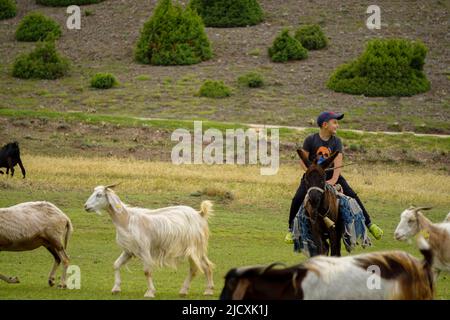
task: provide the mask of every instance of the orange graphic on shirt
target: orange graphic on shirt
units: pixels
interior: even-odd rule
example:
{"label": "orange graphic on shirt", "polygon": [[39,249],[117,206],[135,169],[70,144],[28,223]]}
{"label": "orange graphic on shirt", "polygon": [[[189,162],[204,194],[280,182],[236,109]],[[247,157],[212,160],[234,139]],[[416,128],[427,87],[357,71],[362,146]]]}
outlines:
{"label": "orange graphic on shirt", "polygon": [[331,153],[331,150],[328,148],[324,146],[320,146],[316,152],[316,154],[317,158],[324,157],[325,159],[330,157]]}

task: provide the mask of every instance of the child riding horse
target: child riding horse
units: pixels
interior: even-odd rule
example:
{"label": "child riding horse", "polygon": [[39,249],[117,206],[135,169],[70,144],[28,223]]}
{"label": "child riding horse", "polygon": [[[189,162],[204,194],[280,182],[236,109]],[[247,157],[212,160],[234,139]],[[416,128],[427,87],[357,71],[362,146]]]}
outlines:
{"label": "child riding horse", "polygon": [[331,256],[340,256],[341,240],[343,231],[342,224],[339,218],[339,213],[336,194],[326,186],[326,170],[333,162],[339,152],[335,152],[327,159],[319,164],[317,162],[317,158],[312,164],[303,150],[299,149],[297,152],[307,167],[307,170],[304,177],[307,190],[306,200],[304,204],[310,223],[313,240],[318,249],[318,254],[323,255],[328,255],[331,246]]}

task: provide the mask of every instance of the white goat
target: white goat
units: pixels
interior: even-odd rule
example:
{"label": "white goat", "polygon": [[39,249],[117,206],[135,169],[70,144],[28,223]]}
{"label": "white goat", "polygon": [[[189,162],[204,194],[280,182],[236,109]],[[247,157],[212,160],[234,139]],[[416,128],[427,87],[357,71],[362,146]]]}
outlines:
{"label": "white goat", "polygon": [[404,241],[414,236],[421,231],[425,233],[434,255],[434,267],[438,273],[441,271],[445,271],[450,272],[450,212],[442,223],[433,223],[422,214],[421,210],[429,210],[429,207],[410,207],[402,212],[400,216],[400,221],[395,231],[394,236],[395,240]]}
{"label": "white goat", "polygon": [[120,268],[134,256],[142,260],[144,267],[144,272],[149,285],[144,297],[154,297],[156,291],[152,279],[152,271],[155,266],[170,266],[175,267],[177,262],[184,258],[188,258],[190,263],[190,271],[180,291],[180,295],[187,295],[191,281],[198,269],[205,273],[207,280],[207,285],[204,295],[212,295],[214,289],[212,270],[213,265],[207,256],[207,250],[209,231],[207,219],[212,210],[212,204],[209,200],[201,202],[201,210],[197,211],[187,206],[175,206],[152,210],[142,208],[130,207],[122,202],[111,188],[115,186],[97,186],[85,204],[85,210],[89,212],[105,210],[109,213],[116,228],[116,238],[118,245],[124,250],[114,264],[115,276],[115,282],[111,293],[117,293],[121,291]]}
{"label": "white goat", "polygon": [[[33,250],[43,245],[53,256],[55,260],[48,279],[48,284],[52,287],[55,283],[55,273],[57,268],[62,261],[63,267],[60,285],[57,287],[66,288],[66,275],[69,264],[69,259],[65,251],[67,248],[68,241],[73,229],[71,221],[61,210],[51,203],[47,202],[27,202],[6,208],[0,208],[0,251],[24,251]],[[0,274],[0,279],[10,283],[19,283],[18,277],[7,277]]]}

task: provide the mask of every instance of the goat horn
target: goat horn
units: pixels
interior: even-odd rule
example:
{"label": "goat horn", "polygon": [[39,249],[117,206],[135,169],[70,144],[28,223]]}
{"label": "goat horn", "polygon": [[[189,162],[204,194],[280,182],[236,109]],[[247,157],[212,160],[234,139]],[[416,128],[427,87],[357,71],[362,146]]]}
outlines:
{"label": "goat horn", "polygon": [[105,185],[105,189],[109,189],[107,188],[111,189],[121,184],[119,183],[121,182],[114,184],[106,186]]}
{"label": "goat horn", "polygon": [[417,212],[423,210],[429,210],[433,208],[431,207],[427,206],[429,207],[416,207],[418,208],[414,207],[413,210],[413,211]]}

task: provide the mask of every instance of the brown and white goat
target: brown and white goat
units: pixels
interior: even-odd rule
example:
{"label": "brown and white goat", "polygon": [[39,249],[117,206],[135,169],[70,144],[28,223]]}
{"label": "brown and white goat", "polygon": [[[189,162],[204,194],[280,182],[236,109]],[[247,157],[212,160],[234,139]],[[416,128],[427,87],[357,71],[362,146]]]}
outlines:
{"label": "brown and white goat", "polygon": [[428,210],[432,208],[428,207],[411,207],[401,212],[400,221],[394,233],[394,237],[396,240],[403,241],[411,238],[420,232],[425,233],[434,256],[434,267],[438,273],[441,271],[445,271],[450,272],[450,212],[442,223],[433,223],[423,215],[422,210]]}
{"label": "brown and white goat", "polygon": [[[434,295],[434,287],[431,267],[432,259],[432,253],[427,242],[422,237],[420,245],[424,260],[420,260],[403,251],[392,251],[368,253],[354,256],[336,257],[316,256],[302,264],[282,269],[273,268],[276,264],[265,267],[245,267],[230,270],[226,276],[225,283],[221,296],[221,300],[292,300],[297,299],[312,300],[320,300],[369,299],[373,300],[396,299],[432,299]],[[379,273],[373,274],[376,269]]]}
{"label": "brown and white goat", "polygon": [[[61,210],[51,203],[43,201],[37,202],[28,202],[5,208],[0,208],[0,251],[24,251],[33,250],[39,247],[43,246],[54,256],[54,264],[48,278],[48,284],[52,287],[55,283],[55,272],[62,261],[63,264],[63,270],[59,287],[66,288],[66,275],[69,264],[69,259],[65,251],[67,246],[70,235],[73,230],[72,224],[70,220]],[[8,277],[0,274],[0,279],[10,283],[19,283],[18,277]]]}

